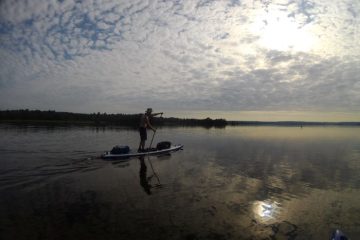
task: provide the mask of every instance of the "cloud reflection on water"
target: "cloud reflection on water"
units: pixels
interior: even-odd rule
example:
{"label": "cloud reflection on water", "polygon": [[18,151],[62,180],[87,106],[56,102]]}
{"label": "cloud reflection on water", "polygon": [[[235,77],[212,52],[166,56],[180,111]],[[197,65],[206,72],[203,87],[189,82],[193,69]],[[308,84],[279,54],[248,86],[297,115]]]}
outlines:
{"label": "cloud reflection on water", "polygon": [[[0,189],[3,196],[0,200],[0,209],[4,217],[0,219],[6,233],[19,240],[24,235],[41,236],[62,236],[68,239],[110,238],[119,237],[133,239],[244,239],[290,238],[311,239],[326,239],[333,228],[339,227],[352,236],[356,236],[359,231],[358,219],[360,212],[358,203],[359,189],[359,161],[360,139],[359,128],[312,128],[317,136],[312,138],[310,133],[305,137],[293,138],[293,134],[302,134],[301,128],[245,127],[229,133],[235,129],[171,128],[160,129],[161,138],[183,143],[185,151],[177,152],[165,158],[150,158],[159,179],[152,178],[155,186],[161,178],[161,188],[152,188],[152,194],[148,195],[141,184],[153,173],[147,161],[147,173],[138,159],[115,163],[94,159],[85,161],[92,171],[76,171],[45,178],[42,184],[20,185]],[[3,151],[6,157],[4,168],[10,170],[5,174],[14,177],[27,172],[36,173],[49,166],[55,170],[61,168],[60,161],[75,167],[83,165],[84,161],[72,161],[72,157],[79,157],[77,150],[83,149],[85,154],[96,138],[98,152],[115,141],[129,140],[135,145],[138,135],[136,131],[107,129],[100,131],[86,128],[41,130],[29,129],[20,132],[16,129],[7,128],[1,132],[6,138],[2,148],[22,146],[22,151]],[[49,148],[67,147],[67,153],[70,157],[47,158]],[[42,142],[41,155],[29,156],[24,150],[37,148]],[[10,171],[22,161],[28,165],[23,164],[21,171]],[[331,139],[331,131],[336,136],[339,131],[344,131],[343,137]],[[58,138],[67,139],[60,147]],[[27,180],[34,176],[26,175]],[[264,138],[260,137],[263,131]]]}

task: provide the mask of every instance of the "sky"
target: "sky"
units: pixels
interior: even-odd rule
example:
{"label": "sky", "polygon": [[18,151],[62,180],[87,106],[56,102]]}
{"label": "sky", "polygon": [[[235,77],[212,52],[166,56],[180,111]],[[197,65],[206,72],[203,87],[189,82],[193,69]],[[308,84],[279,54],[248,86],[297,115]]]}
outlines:
{"label": "sky", "polygon": [[34,109],[79,112],[135,113],[144,112],[147,107],[167,113],[163,116],[225,118],[231,120],[285,120],[360,121],[360,1],[356,0],[286,0],[243,1],[239,0],[161,0],[113,0],[0,0],[0,109]]}

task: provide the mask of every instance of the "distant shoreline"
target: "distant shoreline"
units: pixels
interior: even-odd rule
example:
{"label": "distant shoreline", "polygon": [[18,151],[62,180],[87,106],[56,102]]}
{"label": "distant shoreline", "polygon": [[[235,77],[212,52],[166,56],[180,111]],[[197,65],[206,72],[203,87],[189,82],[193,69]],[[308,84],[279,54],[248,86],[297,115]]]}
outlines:
{"label": "distant shoreline", "polygon": [[233,126],[239,125],[248,126],[294,126],[298,127],[307,126],[360,126],[360,122],[318,122],[298,121],[227,121],[228,125]]}
{"label": "distant shoreline", "polygon": [[[57,112],[52,110],[46,111],[22,109],[20,110],[0,110],[0,123],[14,123],[18,124],[25,123],[43,124],[78,125],[105,126],[122,126],[138,128],[141,114],[119,114],[95,113],[89,114],[65,112]],[[167,118],[159,117],[153,117],[151,120],[155,126],[192,126],[215,127],[225,127],[227,123],[226,119],[213,119],[209,118],[201,119],[184,119],[171,117]]]}
{"label": "distant shoreline", "polygon": [[[119,126],[138,127],[139,118],[141,114],[117,114],[95,113],[89,114],[65,112],[58,112],[51,110],[47,111],[33,110],[24,109],[26,110],[0,110],[0,123],[29,124],[27,123],[50,125],[48,124],[71,125],[112,126]],[[291,126],[295,127],[312,126],[360,126],[360,122],[319,122],[297,121],[228,121],[224,119],[210,119],[212,118],[199,119],[173,118],[175,117],[164,118],[154,117],[152,120],[156,126],[189,126],[216,127],[220,128],[228,126]]]}

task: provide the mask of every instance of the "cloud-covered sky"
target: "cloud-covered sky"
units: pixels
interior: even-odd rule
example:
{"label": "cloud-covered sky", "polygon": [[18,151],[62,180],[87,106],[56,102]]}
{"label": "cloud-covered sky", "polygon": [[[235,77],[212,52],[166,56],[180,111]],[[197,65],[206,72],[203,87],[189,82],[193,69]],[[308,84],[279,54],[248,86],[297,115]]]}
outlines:
{"label": "cloud-covered sky", "polygon": [[0,109],[15,109],[22,108],[82,112],[120,112],[131,113],[142,112],[149,106],[161,111],[196,112],[308,112],[341,112],[360,116],[360,1],[351,0],[330,1],[326,0],[266,0],[256,1],[228,0],[168,0],[123,0],[119,1],[91,0],[1,0],[0,5]]}

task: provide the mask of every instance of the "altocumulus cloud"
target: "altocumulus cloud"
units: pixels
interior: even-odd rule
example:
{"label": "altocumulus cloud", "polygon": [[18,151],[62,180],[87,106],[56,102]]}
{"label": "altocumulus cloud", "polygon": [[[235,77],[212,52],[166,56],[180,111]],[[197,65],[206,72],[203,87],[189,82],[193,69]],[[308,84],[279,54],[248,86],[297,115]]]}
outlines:
{"label": "altocumulus cloud", "polygon": [[119,111],[128,112],[141,111],[147,106],[166,109],[189,110],[297,110],[360,111],[360,48],[359,43],[360,4],[356,1],[337,1],[333,3],[324,0],[306,1],[214,1],[210,0],[194,1],[111,1],[89,0],[80,1],[66,0],[58,1],[38,0],[24,1],[2,0],[0,4],[0,108],[33,108],[88,112],[100,111],[115,112]]}

